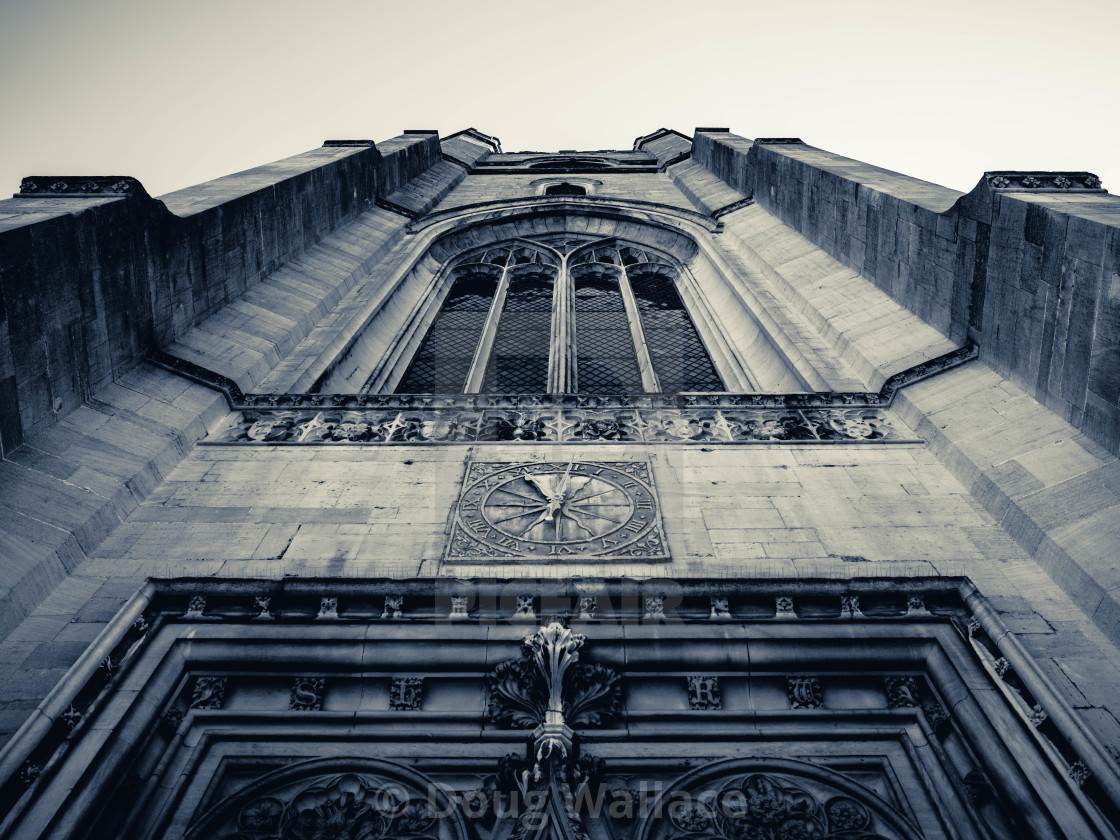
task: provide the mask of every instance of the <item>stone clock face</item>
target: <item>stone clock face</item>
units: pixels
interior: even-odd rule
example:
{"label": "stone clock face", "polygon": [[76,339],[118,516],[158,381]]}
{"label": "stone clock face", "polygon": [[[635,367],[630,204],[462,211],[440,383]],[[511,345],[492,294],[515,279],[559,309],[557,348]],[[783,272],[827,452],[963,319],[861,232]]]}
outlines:
{"label": "stone clock face", "polygon": [[458,503],[447,557],[473,559],[519,557],[547,561],[579,559],[667,559],[656,496],[647,463],[641,462],[472,462]]}

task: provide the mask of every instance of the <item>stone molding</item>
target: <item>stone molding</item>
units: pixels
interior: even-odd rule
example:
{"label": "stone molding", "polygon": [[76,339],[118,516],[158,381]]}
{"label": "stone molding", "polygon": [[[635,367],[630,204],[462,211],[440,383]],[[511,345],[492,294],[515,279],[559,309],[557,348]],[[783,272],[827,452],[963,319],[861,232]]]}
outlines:
{"label": "stone molding", "polygon": [[[284,644],[284,657],[272,665],[273,681],[306,726],[326,727],[316,739],[356,725],[344,691],[328,702],[336,680],[393,678],[416,688],[423,674],[400,678],[401,669],[440,667],[430,657],[443,639],[467,644],[446,654],[477,681],[493,668],[486,650],[525,638],[518,612],[529,598],[535,614],[556,615],[558,620],[538,630],[521,662],[542,679],[549,697],[581,721],[577,694],[565,694],[569,675],[594,698],[621,697],[619,680],[648,679],[667,667],[665,679],[680,690],[683,713],[696,725],[746,713],[729,701],[723,678],[744,679],[730,660],[712,659],[702,678],[719,680],[723,700],[703,691],[691,711],[679,662],[696,660],[690,644],[753,644],[765,666],[747,672],[748,679],[789,681],[792,709],[748,713],[755,724],[798,721],[821,737],[855,714],[848,704],[832,709],[823,701],[856,677],[880,699],[858,713],[895,730],[905,721],[925,738],[967,737],[976,747],[997,803],[1038,809],[1037,783],[1110,809],[1120,797],[1120,777],[1106,753],[967,580],[940,578],[900,581],[884,578],[841,581],[748,581],[518,580],[506,581],[406,580],[156,581],[144,589],[51,694],[43,708],[0,755],[0,819],[13,827],[40,802],[66,805],[52,798],[69,773],[67,762],[92,759],[73,742],[111,726],[130,744],[168,738],[160,749],[179,749],[175,733],[263,724],[260,702],[260,645]],[[571,757],[580,733],[547,719],[530,736],[538,765]],[[115,784],[135,772],[127,751],[118,751],[100,764],[106,796],[134,797],[134,788]],[[381,620],[379,598],[402,592],[410,606],[393,636],[371,631]],[[799,610],[781,619],[782,634],[749,632],[772,621],[759,608],[796,589]],[[485,708],[432,715],[411,699],[396,705],[429,717],[412,719],[428,733],[437,718],[464,722],[485,717]],[[166,706],[143,700],[131,712],[124,701],[152,678],[171,689]],[[631,727],[664,720],[664,712],[611,705],[608,718],[619,716]],[[333,645],[331,678],[306,677],[328,637]],[[581,677],[574,669],[582,635],[594,640],[595,661]],[[324,597],[338,598],[338,618],[310,636]],[[358,713],[367,726],[403,720],[401,708]],[[1001,761],[1036,749],[1031,777]],[[840,618],[844,600],[858,595],[865,612],[859,622]],[[735,626],[711,617],[712,598],[725,599]],[[370,641],[410,652],[380,660]],[[598,599],[594,620],[580,620],[589,591]],[[252,621],[263,599],[268,601],[272,620]],[[632,625],[621,643],[611,626],[616,620]],[[513,674],[505,683],[514,687],[514,697],[529,677]],[[990,737],[1015,740],[991,754]],[[980,704],[966,695],[975,689],[992,698]],[[659,601],[656,619],[647,618],[650,597]],[[551,654],[553,643],[566,647],[568,658]],[[111,673],[92,664],[107,659],[115,664]],[[954,697],[951,717],[938,697]],[[913,612],[915,596],[932,609]],[[857,649],[866,665],[851,670]],[[461,616],[455,625],[447,624],[452,610]],[[837,635],[838,620],[852,630]],[[579,726],[600,725],[593,715]],[[973,675],[963,684],[961,667]]]}
{"label": "stone molding", "polygon": [[14,198],[131,198],[136,197],[149,198],[148,193],[138,179],[128,176],[28,176],[22,180],[19,192],[14,194]]}
{"label": "stone molding", "polygon": [[316,393],[270,394],[245,393],[231,379],[160,350],[150,351],[148,358],[153,364],[224,393],[232,410],[266,411],[326,407],[345,410],[378,409],[449,409],[472,410],[505,408],[514,409],[561,408],[573,409],[660,408],[686,409],[699,407],[788,409],[847,408],[865,406],[889,407],[900,389],[971,361],[977,357],[976,347],[968,345],[914,366],[891,376],[877,392],[825,392],[776,394],[754,393],[700,393],[615,395],[577,394],[486,394],[473,395],[323,394]]}
{"label": "stone molding", "polygon": [[730,444],[887,444],[920,442],[888,412],[877,408],[767,409],[591,409],[511,409],[473,410],[424,407],[408,410],[319,410],[241,411],[230,426],[203,442],[208,445],[288,445],[542,443],[589,444],[641,444],[658,443],[719,445]]}
{"label": "stone molding", "polygon": [[1054,193],[1073,192],[1108,193],[1102,186],[1100,178],[1094,174],[1086,171],[1066,172],[1044,171],[993,171],[984,173],[984,180],[991,189],[1003,191],[1020,191]]}

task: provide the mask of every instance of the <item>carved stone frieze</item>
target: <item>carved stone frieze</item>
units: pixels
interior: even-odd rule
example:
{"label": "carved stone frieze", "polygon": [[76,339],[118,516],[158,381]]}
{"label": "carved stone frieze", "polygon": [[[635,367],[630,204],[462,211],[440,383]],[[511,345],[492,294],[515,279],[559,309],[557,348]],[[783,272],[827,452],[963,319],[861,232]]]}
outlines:
{"label": "carved stone frieze", "polygon": [[625,559],[668,560],[656,492],[647,462],[534,462],[522,463],[471,461],[457,504],[445,556],[447,560],[475,562],[515,557],[540,562]]}
{"label": "carved stone frieze", "polygon": [[271,445],[281,443],[317,444],[480,443],[529,443],[552,442],[576,444],[623,443],[699,443],[712,444],[784,442],[836,442],[851,443],[914,440],[886,409],[838,407],[809,410],[794,410],[666,407],[649,409],[580,411],[553,409],[532,409],[471,413],[440,408],[409,411],[242,411],[235,424],[212,438],[209,442]]}
{"label": "carved stone frieze", "polygon": [[902,816],[890,812],[885,803],[854,787],[838,774],[826,780],[820,772],[813,778],[776,770],[729,777],[707,779],[703,794],[693,792],[677,783],[673,786],[677,803],[667,808],[663,818],[657,809],[646,817],[647,830],[638,835],[663,840],[785,840],[808,838],[815,840],[897,839],[915,837]]}
{"label": "carved stone frieze", "polygon": [[326,840],[332,838],[355,840],[388,840],[399,838],[414,840],[437,840],[440,836],[438,815],[450,813],[443,805],[440,811],[419,792],[409,791],[397,781],[361,773],[342,773],[305,780],[300,784],[283,784],[274,789],[261,791],[246,802],[236,800],[189,834],[192,840],[211,837],[221,840]]}
{"label": "carved stone frieze", "polygon": [[1090,192],[1101,193],[1106,192],[1102,187],[1100,179],[1092,173],[1083,171],[1072,172],[1018,171],[984,172],[984,179],[991,188],[1006,191],[1053,192]]}
{"label": "carved stone frieze", "polygon": [[115,197],[147,196],[146,190],[137,179],[125,176],[59,177],[49,177],[31,176],[23,179],[16,197],[22,198],[35,197],[49,198],[68,197]]}

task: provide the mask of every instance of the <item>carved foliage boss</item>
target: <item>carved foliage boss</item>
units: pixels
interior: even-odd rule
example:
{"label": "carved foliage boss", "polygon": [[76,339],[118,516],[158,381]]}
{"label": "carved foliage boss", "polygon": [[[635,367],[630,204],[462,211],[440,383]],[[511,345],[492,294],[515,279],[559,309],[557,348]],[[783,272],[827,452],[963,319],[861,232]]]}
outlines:
{"label": "carved foliage boss", "polygon": [[533,728],[545,722],[565,723],[569,726],[597,726],[614,719],[620,714],[622,703],[620,677],[615,671],[597,664],[579,662],[579,653],[585,642],[585,637],[574,633],[559,623],[553,623],[524,638],[521,657],[501,662],[489,676],[488,717],[498,725],[516,728]]}

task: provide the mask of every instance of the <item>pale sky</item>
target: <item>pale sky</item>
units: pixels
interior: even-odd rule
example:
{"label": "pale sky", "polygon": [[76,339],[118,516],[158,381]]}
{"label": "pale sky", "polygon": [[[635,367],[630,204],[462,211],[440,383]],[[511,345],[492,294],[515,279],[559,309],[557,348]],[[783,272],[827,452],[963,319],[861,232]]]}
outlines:
{"label": "pale sky", "polygon": [[132,175],[156,195],[317,147],[326,139],[386,139],[406,129],[436,128],[444,135],[469,126],[500,137],[505,151],[629,148],[635,137],[665,126],[690,134],[696,126],[725,126],[746,137],[796,136],[813,145],[964,191],[992,169],[1090,170],[1120,195],[1120,49],[1120,0],[945,0],[920,4],[903,0],[691,0],[516,2],[336,0],[320,3],[267,0],[169,2],[154,0],[0,0],[0,196],[15,192],[25,175]]}

